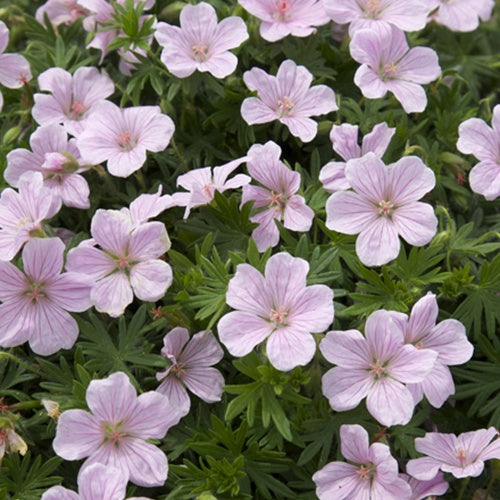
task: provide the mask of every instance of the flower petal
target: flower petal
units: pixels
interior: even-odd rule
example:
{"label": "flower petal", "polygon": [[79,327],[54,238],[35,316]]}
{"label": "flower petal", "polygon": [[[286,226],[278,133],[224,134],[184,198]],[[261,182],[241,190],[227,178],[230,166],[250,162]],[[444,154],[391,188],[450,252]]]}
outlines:
{"label": "flower petal", "polygon": [[91,294],[91,300],[95,307],[100,312],[104,312],[108,314],[112,317],[117,317],[123,314],[125,309],[133,300],[133,294],[129,280],[125,273],[121,272],[116,272],[97,282],[92,289]]}
{"label": "flower petal", "polygon": [[270,363],[277,369],[283,371],[288,371],[298,366],[303,366],[309,363],[312,359],[316,350],[316,344],[311,334],[285,327],[277,330],[272,333],[267,342],[266,351]]}
{"label": "flower petal", "polygon": [[342,367],[334,367],[325,373],[322,377],[322,392],[328,399],[333,410],[338,411],[346,411],[355,408],[368,394],[373,383],[373,378],[366,370],[360,369],[346,369]]}
{"label": "flower petal", "polygon": [[169,264],[159,259],[151,259],[137,264],[132,267],[130,271],[130,282],[135,296],[141,300],[152,302],[159,300],[165,295],[166,291],[171,284],[173,277],[172,270]]}
{"label": "flower petal", "polygon": [[217,369],[209,367],[195,367],[191,368],[187,368],[181,376],[182,379],[188,389],[204,401],[208,403],[212,403],[220,401],[223,393],[224,379],[221,373]]}
{"label": "flower petal", "polygon": [[224,355],[225,354],[211,331],[206,332],[202,331],[194,335],[184,350],[181,357],[182,362],[188,367],[206,367],[217,363],[222,360]]}
{"label": "flower petal", "polygon": [[398,256],[400,249],[400,243],[397,231],[393,222],[384,217],[379,217],[367,228],[360,233],[356,241],[356,252],[361,262],[367,266],[379,266],[387,263],[394,259]]}

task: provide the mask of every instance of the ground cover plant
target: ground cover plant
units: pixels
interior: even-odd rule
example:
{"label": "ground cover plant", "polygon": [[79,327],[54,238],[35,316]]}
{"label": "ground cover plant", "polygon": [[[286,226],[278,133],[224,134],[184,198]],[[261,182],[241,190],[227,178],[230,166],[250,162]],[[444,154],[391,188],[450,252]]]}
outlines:
{"label": "ground cover plant", "polygon": [[415,500],[432,497],[482,500],[500,499],[500,100],[500,11],[492,0],[211,0],[206,2],[111,0],[4,1],[0,10],[0,191],[0,499],[228,499]]}

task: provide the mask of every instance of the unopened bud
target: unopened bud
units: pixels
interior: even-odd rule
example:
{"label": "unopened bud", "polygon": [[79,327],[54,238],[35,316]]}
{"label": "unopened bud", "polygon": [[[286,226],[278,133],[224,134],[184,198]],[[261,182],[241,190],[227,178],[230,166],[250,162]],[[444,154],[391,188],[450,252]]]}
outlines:
{"label": "unopened bud", "polygon": [[60,415],[60,407],[58,403],[54,401],[46,399],[41,399],[41,403],[47,412],[48,416],[56,421]]}
{"label": "unopened bud", "polygon": [[5,146],[7,146],[13,143],[18,137],[21,131],[21,128],[17,126],[13,126],[15,127],[10,128],[5,134],[1,143]]}

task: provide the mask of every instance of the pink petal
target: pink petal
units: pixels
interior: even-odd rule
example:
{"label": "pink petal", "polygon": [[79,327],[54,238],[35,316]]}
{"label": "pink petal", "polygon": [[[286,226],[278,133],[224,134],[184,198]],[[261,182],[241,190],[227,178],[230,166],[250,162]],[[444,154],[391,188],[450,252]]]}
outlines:
{"label": "pink petal", "polygon": [[396,129],[388,127],[387,123],[383,122],[375,125],[372,131],[363,138],[361,152],[363,155],[371,151],[381,158],[385,153],[392,138],[395,133]]}
{"label": "pink petal", "polygon": [[288,371],[298,366],[303,366],[309,363],[312,359],[316,350],[316,344],[311,334],[285,327],[277,330],[272,333],[267,342],[266,351],[270,363],[277,369],[283,371]]}
{"label": "pink petal", "polygon": [[455,388],[449,368],[445,365],[436,361],[431,371],[423,381],[419,383],[417,391],[415,391],[414,386],[416,384],[408,384],[408,388],[412,393],[415,401],[415,392],[423,392],[431,405],[436,408],[440,408],[451,395],[455,393]]}
{"label": "pink petal", "polygon": [[165,295],[166,291],[171,284],[173,277],[172,270],[169,264],[158,259],[152,259],[134,265],[130,271],[130,282],[135,296],[141,300],[152,302],[159,300]]}
{"label": "pink petal", "polygon": [[281,96],[280,96],[276,77],[267,74],[266,72],[259,68],[253,68],[249,71],[246,71],[243,75],[244,82],[250,91],[257,91],[259,98],[269,107],[273,109],[277,107]]}
{"label": "pink petal", "polygon": [[65,310],[73,312],[83,312],[91,307],[90,292],[91,288],[91,284],[90,280],[78,273],[63,273],[45,285],[44,290],[50,298],[50,300]]}
{"label": "pink petal", "polygon": [[0,21],[0,53],[3,53],[7,47],[9,40],[9,30],[6,25],[3,21]]}
{"label": "pink petal", "polygon": [[358,330],[349,330],[345,331],[329,331],[321,341],[319,345],[320,350],[324,357],[330,362],[346,368],[363,370],[367,368],[372,361],[372,354],[369,350],[365,337]]}
{"label": "pink petal", "polygon": [[224,380],[223,376],[217,369],[209,367],[196,367],[186,369],[182,375],[182,379],[188,389],[207,403],[212,403],[220,401],[223,392]]}
{"label": "pink petal", "polygon": [[358,489],[361,485],[358,472],[359,468],[353,465],[342,462],[331,462],[315,473],[312,478],[316,485],[316,493],[319,499],[324,500],[332,499],[339,500],[347,500],[352,498],[369,499],[369,484],[364,485],[366,491],[361,492]]}
{"label": "pink petal", "polygon": [[408,461],[406,468],[407,472],[412,476],[420,480],[430,480],[435,477],[439,470],[442,463],[431,457],[421,457],[423,458],[412,459]]}
{"label": "pink petal", "polygon": [[343,191],[349,189],[350,185],[345,176],[344,170],[346,164],[343,162],[328,162],[320,171],[319,179],[323,185],[323,187],[327,192],[332,193],[336,191]]}
{"label": "pink petal", "polygon": [[21,88],[24,84],[32,79],[32,76],[29,64],[25,57],[19,54],[0,54],[0,83],[8,88],[14,89]]}
{"label": "pink petal", "polygon": [[195,5],[186,5],[182,10],[180,16],[180,23],[182,30],[187,32],[188,36],[193,40],[208,40],[213,38],[217,28],[217,15],[215,10],[212,6],[205,2]]}
{"label": "pink petal", "polygon": [[26,297],[23,296],[7,301],[0,305],[0,346],[5,348],[20,345],[27,341],[30,337],[33,326],[33,312],[32,308],[28,306]]}
{"label": "pink petal", "polygon": [[389,166],[390,190],[391,201],[396,205],[403,205],[420,199],[434,188],[436,181],[434,173],[430,168],[426,166],[420,158],[413,156],[407,156],[394,163]]}
{"label": "pink petal", "polygon": [[287,24],[283,23],[274,22],[270,23],[265,21],[260,24],[259,32],[263,39],[270,42],[274,42],[279,40],[285,37],[290,34],[290,28]]}
{"label": "pink petal", "polygon": [[370,462],[369,449],[369,437],[367,431],[359,425],[342,425],[340,429],[341,451],[343,456],[348,460],[355,463],[362,464]]}
{"label": "pink petal", "polygon": [[426,295],[416,302],[412,309],[408,323],[405,336],[405,343],[413,343],[418,341],[428,334],[435,325],[438,316],[439,310],[435,294],[428,292]]}
{"label": "pink petal", "polygon": [[28,289],[29,285],[28,281],[23,273],[19,269],[9,262],[0,261],[0,301],[5,302],[14,299],[19,296]]}
{"label": "pink petal", "polygon": [[468,361],[472,356],[474,348],[472,344],[468,341],[464,325],[460,322],[454,319],[449,319],[441,322],[434,327],[424,341],[425,348],[434,350],[439,353],[438,361],[447,365],[453,365],[462,364]]}
{"label": "pink petal", "polygon": [[186,389],[180,380],[173,374],[167,376],[157,388],[157,392],[166,396],[170,402],[172,406],[176,408],[181,416],[186,416],[189,412],[191,404],[189,396]]}
{"label": "pink petal", "polygon": [[112,274],[102,279],[95,284],[91,292],[91,300],[95,307],[100,312],[104,312],[108,314],[112,317],[117,317],[123,314],[125,309],[133,300],[133,294],[129,280],[125,273],[120,271]]}
{"label": "pink petal", "polygon": [[342,367],[334,367],[325,373],[322,377],[322,392],[328,399],[331,407],[336,411],[346,411],[355,408],[368,394],[373,384],[373,379],[369,373],[363,369],[346,369]]}
{"label": "pink petal", "polygon": [[163,340],[164,346],[161,351],[161,354],[169,359],[173,362],[179,361],[183,348],[190,339],[189,334],[187,329],[182,327],[176,327],[168,332],[165,336]]}
{"label": "pink petal", "polygon": [[388,191],[390,180],[390,170],[382,161],[382,160],[373,153],[370,152],[360,158],[355,158],[348,161],[345,170],[345,175],[354,191],[366,198],[373,203],[377,204],[382,200],[388,199]]}
{"label": "pink petal", "polygon": [[381,98],[385,96],[388,90],[385,82],[381,80],[380,76],[367,65],[364,64],[359,67],[354,76],[354,82],[360,89],[363,95],[368,98]]}
{"label": "pink petal", "polygon": [[[330,229],[346,234],[357,234],[368,228],[370,224],[374,224],[378,217],[377,210],[372,203],[357,193],[344,191],[340,191],[332,194],[327,201],[326,206],[326,211],[327,215],[326,226]],[[347,184],[350,181],[346,180]]]}
{"label": "pink petal", "polygon": [[[130,151],[116,151],[110,154],[107,159],[107,168],[110,174],[115,176],[124,178],[129,176],[142,167],[146,160],[146,149],[139,143],[135,148]],[[84,151],[88,153],[88,149],[84,149],[81,154],[84,155]]]}
{"label": "pink petal", "polygon": [[280,66],[276,76],[278,84],[278,92],[280,96],[288,96],[292,102],[296,102],[305,96],[312,82],[313,76],[306,67],[297,65],[293,60],[287,58]]}
{"label": "pink petal", "polygon": [[69,207],[74,207],[82,209],[86,209],[90,208],[90,204],[89,200],[90,190],[88,183],[81,175],[75,174],[65,175],[61,186],[62,190],[61,194],[63,203]]}
{"label": "pink petal", "polygon": [[126,488],[128,481],[128,476],[118,469],[109,467],[97,463],[87,467],[79,474],[78,479],[79,495],[76,500],[91,500],[99,498],[110,500],[123,500],[126,495]]}
{"label": "pink petal", "polygon": [[164,224],[160,222],[148,222],[142,224],[134,229],[130,236],[130,240],[128,244],[128,254],[130,259],[140,261],[152,259],[156,259],[165,253],[170,247],[170,241]]}
{"label": "pink petal", "polygon": [[200,332],[194,335],[182,354],[181,361],[188,367],[206,367],[217,363],[222,360],[224,353],[212,332]]}
{"label": "pink petal", "polygon": [[434,214],[434,210],[432,206],[426,203],[417,202],[413,202],[395,209],[392,215],[392,220],[397,231],[405,241],[415,246],[423,246],[430,242],[436,233],[438,222],[437,218]]}
{"label": "pink petal", "polygon": [[392,377],[397,380],[404,383],[411,383],[422,382],[430,373],[434,366],[437,356],[437,352],[430,349],[416,349],[413,345],[406,344],[394,355],[390,361],[387,369]]}
{"label": "pink petal", "polygon": [[130,217],[116,210],[108,210],[98,209],[92,218],[91,227],[91,233],[97,244],[113,256],[123,257],[125,254],[133,227]]}
{"label": "pink petal", "polygon": [[249,38],[247,28],[245,22],[240,17],[232,16],[222,20],[217,26],[212,44],[212,49],[217,52],[221,52],[238,47],[242,43]]}
{"label": "pink petal", "polygon": [[278,119],[279,117],[278,113],[271,108],[260,99],[255,97],[245,98],[242,103],[241,110],[241,115],[247,124],[251,125],[265,123]]}
{"label": "pink petal", "polygon": [[400,249],[400,243],[395,225],[389,220],[384,217],[378,217],[371,225],[360,233],[356,241],[356,252],[361,262],[367,266],[379,266],[387,263],[394,259],[398,256]]}
{"label": "pink petal", "polygon": [[80,67],[74,73],[72,82],[73,88],[73,99],[78,102],[83,103],[89,108],[98,102],[112,95],[114,91],[114,84],[111,78],[105,74],[101,74],[97,68],[93,67]]}
{"label": "pink petal", "polygon": [[42,500],[81,500],[82,497],[78,494],[66,488],[59,486],[55,486],[45,491],[42,496]]}
{"label": "pink petal", "polygon": [[424,111],[427,105],[427,98],[426,93],[422,86],[412,82],[400,80],[387,80],[385,83],[386,88],[393,93],[396,98],[401,104],[406,113],[419,112]]}
{"label": "pink petal", "polygon": [[378,310],[369,315],[365,324],[365,335],[369,349],[372,356],[380,361],[387,361],[397,354],[403,346],[404,338],[403,333],[393,319],[392,312],[384,310]]}
{"label": "pink petal", "polygon": [[338,109],[335,94],[333,90],[325,85],[317,85],[307,90],[306,94],[297,102],[292,112],[292,116],[313,116],[327,114]]}
{"label": "pink petal", "polygon": [[346,123],[339,125],[333,125],[329,136],[332,143],[333,148],[346,162],[353,158],[357,158],[361,156],[361,149],[358,143],[358,126]]}
{"label": "pink petal", "polygon": [[69,251],[67,255],[66,268],[70,271],[76,273],[85,274],[90,276],[95,279],[99,279],[113,272],[117,267],[116,262],[106,253],[93,247],[85,247],[79,246]]}
{"label": "pink petal", "polygon": [[26,243],[23,252],[23,263],[25,272],[32,282],[38,283],[42,283],[59,275],[63,266],[63,254],[65,247],[63,242],[58,238],[34,238]]}
{"label": "pink petal", "polygon": [[379,480],[374,481],[372,486],[371,493],[372,497],[375,498],[393,499],[396,500],[403,498],[411,498],[412,491],[410,486],[402,479],[397,478],[388,483],[383,483]]}
{"label": "pink petal", "polygon": [[237,57],[233,54],[229,52],[225,52],[223,53],[214,55],[198,65],[198,70],[202,72],[207,71],[211,73],[214,77],[219,78],[224,78],[234,72],[237,66],[238,61]]}
{"label": "pink petal", "polygon": [[419,84],[427,84],[437,79],[441,73],[437,54],[433,49],[425,47],[415,47],[410,50],[398,64],[398,76],[400,79],[410,81]]}
{"label": "pink petal", "polygon": [[280,118],[280,122],[287,126],[289,129],[291,134],[299,138],[303,142],[310,142],[316,137],[318,125],[315,121],[311,119],[306,117],[301,117],[289,116],[287,117]]}
{"label": "pink petal", "polygon": [[473,192],[481,194],[489,201],[494,200],[500,196],[500,164],[497,159],[497,162],[483,161],[474,166],[470,172],[469,177],[470,186]]}
{"label": "pink petal", "polygon": [[314,285],[306,287],[302,292],[297,293],[295,302],[287,317],[287,321],[295,330],[307,332],[318,333],[325,331],[332,323],[334,314],[333,299],[333,291],[328,287],[324,285]]}
{"label": "pink petal", "polygon": [[284,213],[284,226],[289,229],[297,231],[307,231],[311,228],[314,215],[314,211],[306,205],[303,197],[298,195],[294,195],[287,201]]}

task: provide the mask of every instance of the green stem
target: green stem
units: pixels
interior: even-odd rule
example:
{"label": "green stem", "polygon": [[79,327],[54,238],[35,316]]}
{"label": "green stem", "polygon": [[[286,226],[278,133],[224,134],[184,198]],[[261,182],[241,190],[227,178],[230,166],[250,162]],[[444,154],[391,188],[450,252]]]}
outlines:
{"label": "green stem", "polygon": [[0,359],[3,357],[7,358],[17,363],[21,366],[22,366],[26,369],[35,373],[40,376],[42,375],[41,371],[28,364],[20,359],[16,356],[10,353],[4,351],[0,351]]}
{"label": "green stem", "polygon": [[171,141],[171,145],[174,150],[182,165],[185,172],[189,172],[189,168],[182,155],[179,149],[178,148],[176,143],[173,137],[172,137]]}
{"label": "green stem", "polygon": [[35,408],[39,408],[41,405],[40,401],[36,400],[31,400],[33,401],[29,401],[21,402],[10,405],[10,409],[17,410],[23,410]]}
{"label": "green stem", "polygon": [[496,478],[494,474],[488,484],[484,497],[484,500],[488,500],[490,494],[493,488],[494,482],[495,484]]}
{"label": "green stem", "polygon": [[470,481],[470,477],[468,477],[462,481],[462,485],[458,495],[457,500],[462,500],[469,482]]}

